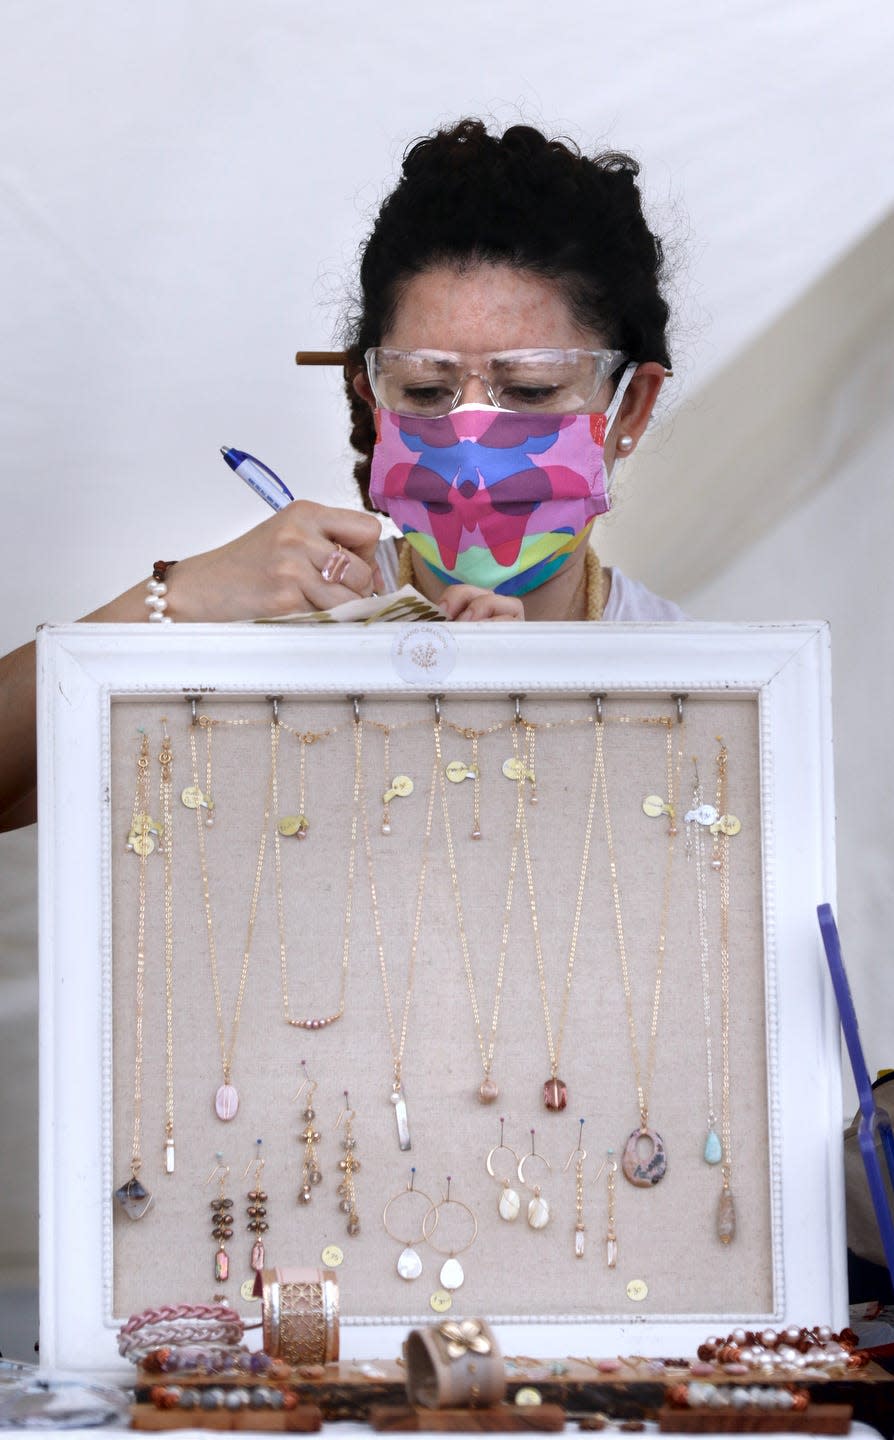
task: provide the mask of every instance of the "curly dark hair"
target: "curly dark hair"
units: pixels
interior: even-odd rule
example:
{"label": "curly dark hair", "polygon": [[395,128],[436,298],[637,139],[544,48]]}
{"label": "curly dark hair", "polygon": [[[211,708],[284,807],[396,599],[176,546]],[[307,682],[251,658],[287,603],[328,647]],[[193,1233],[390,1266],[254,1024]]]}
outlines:
{"label": "curly dark hair", "polygon": [[622,350],[632,359],[670,364],[666,332],[669,310],[658,286],[664,259],[662,245],[645,223],[636,179],[640,167],[631,156],[611,151],[585,157],[570,141],[549,139],[532,126],[517,125],[494,137],[479,119],[467,118],[414,143],[405,153],[400,181],[385,200],[361,253],[359,305],[347,332],[346,390],[351,408],[351,443],[361,456],[354,470],[366,506],[375,427],[371,412],[352,387],[366,349],[382,342],[407,279],[440,264],[505,263],[558,283],[578,324],[599,333],[609,347]]}

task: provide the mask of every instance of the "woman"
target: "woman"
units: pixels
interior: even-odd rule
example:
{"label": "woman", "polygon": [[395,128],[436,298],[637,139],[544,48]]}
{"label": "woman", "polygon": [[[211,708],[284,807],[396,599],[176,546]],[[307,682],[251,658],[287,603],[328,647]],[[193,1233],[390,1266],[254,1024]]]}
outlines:
{"label": "woman", "polygon": [[[86,618],[95,621],[142,621],[149,615],[188,621],[230,621],[328,607],[410,581],[454,620],[673,620],[680,611],[617,572],[603,572],[588,542],[594,518],[608,508],[609,481],[617,459],[631,455],[647,424],[670,364],[665,331],[669,311],[658,287],[663,251],[643,219],[633,160],[613,153],[591,159],[529,127],[517,126],[494,138],[478,120],[466,120],[410,147],[398,185],[386,200],[362,254],[360,308],[348,340],[346,375],[361,496],[389,512],[408,539],[382,542],[375,515],[299,500],[226,546],[182,560],[159,581],[145,581]],[[0,683],[5,694],[0,829],[29,823],[35,818],[34,647],[29,644],[0,662]]]}

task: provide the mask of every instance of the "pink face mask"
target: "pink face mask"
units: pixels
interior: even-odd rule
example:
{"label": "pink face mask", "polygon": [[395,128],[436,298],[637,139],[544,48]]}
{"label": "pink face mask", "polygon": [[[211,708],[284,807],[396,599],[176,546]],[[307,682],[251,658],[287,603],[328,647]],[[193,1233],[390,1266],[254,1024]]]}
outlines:
{"label": "pink face mask", "polygon": [[446,583],[467,583],[502,594],[521,595],[549,580],[588,536],[594,518],[610,509],[609,486],[604,457],[605,437],[630,377],[626,371],[606,413],[562,415],[503,411],[490,406],[467,405],[440,417],[404,416],[379,407],[375,412],[377,436],[372,459],[370,496],[376,507],[390,516],[433,572]]}

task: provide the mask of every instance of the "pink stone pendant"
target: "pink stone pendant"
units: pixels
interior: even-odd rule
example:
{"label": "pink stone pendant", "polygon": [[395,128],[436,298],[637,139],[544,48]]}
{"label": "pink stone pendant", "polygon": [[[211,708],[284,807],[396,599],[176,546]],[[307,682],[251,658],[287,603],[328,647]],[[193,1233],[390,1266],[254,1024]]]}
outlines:
{"label": "pink stone pendant", "polygon": [[477,1092],[479,1102],[483,1104],[491,1104],[499,1097],[499,1087],[488,1072],[485,1076]]}
{"label": "pink stone pendant", "polygon": [[722,1244],[730,1245],[735,1237],[736,1229],[736,1216],[734,1200],[731,1190],[725,1187],[722,1191],[719,1199],[717,1215],[717,1235]]}
{"label": "pink stone pendant", "polygon": [[238,1110],[239,1104],[239,1097],[235,1086],[227,1083],[220,1086],[216,1093],[214,1106],[217,1116],[224,1121],[228,1121],[234,1118]]}
{"label": "pink stone pendant", "polygon": [[559,1111],[563,1110],[567,1104],[567,1088],[564,1082],[556,1077],[552,1077],[543,1084],[543,1103],[548,1110]]}
{"label": "pink stone pendant", "polygon": [[258,1238],[252,1246],[250,1262],[251,1268],[256,1272],[264,1269],[265,1259],[265,1250],[263,1242]]}
{"label": "pink stone pendant", "polygon": [[215,1281],[227,1281],[229,1276],[229,1257],[227,1252],[223,1246],[215,1253]]}

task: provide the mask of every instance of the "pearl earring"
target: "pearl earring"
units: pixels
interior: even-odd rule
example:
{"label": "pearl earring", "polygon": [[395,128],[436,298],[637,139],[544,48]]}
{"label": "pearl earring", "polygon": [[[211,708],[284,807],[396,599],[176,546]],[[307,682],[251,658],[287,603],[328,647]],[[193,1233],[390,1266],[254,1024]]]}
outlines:
{"label": "pearl earring", "polygon": [[628,435],[623,435],[619,438],[617,447],[622,453],[627,454],[631,451],[634,445],[634,438]]}

